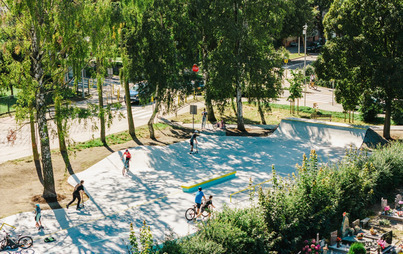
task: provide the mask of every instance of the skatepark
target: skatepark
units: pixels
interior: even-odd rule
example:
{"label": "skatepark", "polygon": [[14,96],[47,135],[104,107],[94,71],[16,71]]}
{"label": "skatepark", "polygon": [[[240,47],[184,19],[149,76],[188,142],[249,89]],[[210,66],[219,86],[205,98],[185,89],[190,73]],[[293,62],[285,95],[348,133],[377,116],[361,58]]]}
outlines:
{"label": "skatepark", "polygon": [[[225,136],[225,132],[209,130],[201,132],[198,138],[198,154],[189,154],[189,142],[185,141],[165,146],[140,146],[130,149],[132,160],[128,177],[122,176],[123,161],[122,156],[124,151],[116,152],[82,172],[71,176],[67,181],[74,186],[81,180],[85,181],[85,190],[90,200],[85,199],[85,208],[77,211],[73,205],[68,209],[42,210],[42,220],[45,230],[38,232],[33,225],[33,212],[15,214],[0,220],[16,227],[15,233],[21,232],[34,238],[34,246],[26,253],[125,253],[130,229],[129,224],[133,223],[137,232],[145,220],[150,227],[155,241],[162,242],[168,234],[179,238],[196,232],[198,222],[188,222],[184,216],[186,209],[194,204],[194,192],[185,192],[181,186],[196,186],[204,182],[208,182],[203,189],[205,195],[214,195],[214,204],[219,211],[226,204],[232,207],[248,204],[249,196],[247,191],[241,191],[249,186],[250,180],[257,184],[270,180],[273,167],[278,175],[285,176],[295,171],[296,164],[301,164],[303,155],[315,150],[321,163],[332,163],[342,158],[347,147],[361,148],[366,135],[368,127],[293,118],[283,119],[272,135],[264,137],[247,137]],[[210,179],[220,179],[224,174],[235,172],[235,178],[215,182]],[[57,240],[51,243],[44,243],[43,238],[51,236]],[[271,182],[267,182],[262,187],[269,187]]]}

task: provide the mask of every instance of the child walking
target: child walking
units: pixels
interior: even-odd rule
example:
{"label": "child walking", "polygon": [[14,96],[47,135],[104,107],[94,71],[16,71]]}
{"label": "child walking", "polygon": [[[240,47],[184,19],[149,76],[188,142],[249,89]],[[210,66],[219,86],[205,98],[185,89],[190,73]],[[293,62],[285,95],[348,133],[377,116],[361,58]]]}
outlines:
{"label": "child walking", "polygon": [[41,223],[41,209],[39,204],[36,204],[35,209],[35,216],[36,228],[39,230],[43,229],[43,227]]}

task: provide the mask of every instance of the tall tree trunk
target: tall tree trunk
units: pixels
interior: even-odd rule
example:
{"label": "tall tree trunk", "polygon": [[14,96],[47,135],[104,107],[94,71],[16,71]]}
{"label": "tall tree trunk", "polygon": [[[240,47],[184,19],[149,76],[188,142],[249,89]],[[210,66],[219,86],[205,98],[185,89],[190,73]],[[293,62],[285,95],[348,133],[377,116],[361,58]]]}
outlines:
{"label": "tall tree trunk", "polygon": [[43,196],[46,200],[51,201],[55,200],[57,196],[56,193],[54,179],[50,146],[48,129],[46,115],[46,107],[45,96],[48,92],[43,81],[42,54],[39,43],[40,39],[37,34],[35,28],[32,28],[32,53],[31,74],[36,81],[39,87],[38,91],[36,95],[36,102],[37,120],[40,139],[41,151],[41,157],[44,179],[44,187]]}
{"label": "tall tree trunk", "polygon": [[152,114],[149,120],[147,125],[148,125],[150,136],[151,139],[156,140],[153,125],[155,117],[159,110],[159,104],[160,106],[159,99],[159,86],[157,83],[156,90],[156,94],[154,100],[154,109]]}
{"label": "tall tree trunk", "polygon": [[237,107],[234,102],[234,98],[232,96],[231,98],[231,107],[235,115],[237,115]]}
{"label": "tall tree trunk", "polygon": [[132,139],[136,139],[135,129],[133,117],[132,112],[130,97],[129,84],[126,76],[124,72],[122,74],[122,80],[124,84],[125,94],[125,101],[127,108],[127,116],[129,131],[129,133],[132,138]]}
{"label": "tall tree trunk", "polygon": [[39,153],[37,144],[36,139],[36,133],[34,115],[32,102],[30,102],[29,105],[29,110],[30,130],[31,138],[33,157],[35,166],[39,180],[43,186],[44,183]]}
{"label": "tall tree trunk", "polygon": [[99,100],[98,103],[99,114],[98,114],[100,122],[100,139],[103,144],[106,145],[105,126],[105,110],[103,106],[103,82],[100,68],[100,60],[101,59],[97,58],[97,88]]}
{"label": "tall tree trunk", "polygon": [[258,111],[261,119],[260,123],[265,125],[266,123],[265,119],[264,114],[260,100],[258,99],[257,103],[258,105]]}
{"label": "tall tree trunk", "polygon": [[204,78],[204,84],[206,89],[205,92],[205,104],[207,111],[207,116],[209,122],[214,123],[217,121],[215,116],[211,98],[210,92],[209,79],[208,70],[204,70],[203,74]]}
{"label": "tall tree trunk", "polygon": [[241,94],[242,96],[242,92],[240,84],[238,82],[237,87],[236,101],[237,107],[237,126],[238,130],[243,131],[245,131],[243,115],[242,99]]}
{"label": "tall tree trunk", "polygon": [[74,174],[69,158],[69,157],[65,140],[65,131],[63,127],[63,117],[61,111],[61,100],[59,96],[57,96],[55,100],[55,104],[56,118],[55,117],[56,123],[58,136],[59,144],[59,149],[60,151],[65,164],[66,168],[70,175]]}
{"label": "tall tree trunk", "polygon": [[[202,47],[203,61],[203,68],[204,86],[206,90],[205,91],[205,105],[207,109],[207,114],[208,122],[209,120],[211,124],[212,123],[218,122],[215,116],[211,98],[211,95],[209,81],[210,76],[209,75],[209,66],[207,62],[207,57],[208,53],[206,47]],[[203,43],[207,44],[206,43],[206,36],[203,36]]]}
{"label": "tall tree trunk", "polygon": [[391,118],[392,104],[390,99],[388,97],[385,101],[385,118],[384,122],[383,135],[385,139],[391,139],[390,132],[391,122]]}

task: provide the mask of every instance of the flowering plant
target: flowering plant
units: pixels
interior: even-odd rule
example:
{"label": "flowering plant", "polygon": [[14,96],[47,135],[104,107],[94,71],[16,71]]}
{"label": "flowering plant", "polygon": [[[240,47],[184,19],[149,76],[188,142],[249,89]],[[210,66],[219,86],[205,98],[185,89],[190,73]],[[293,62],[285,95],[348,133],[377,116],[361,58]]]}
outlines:
{"label": "flowering plant", "polygon": [[397,211],[397,215],[400,217],[403,217],[403,211]]}
{"label": "flowering plant", "polygon": [[307,240],[304,241],[305,246],[302,249],[302,253],[309,254],[316,254],[320,253],[321,247],[319,244],[317,244],[315,239],[313,239],[309,241]]}
{"label": "flowering plant", "polygon": [[341,238],[339,237],[337,237],[336,241],[339,242],[341,242]]}
{"label": "flowering plant", "polygon": [[363,233],[358,233],[357,236],[358,237],[362,238],[364,235]]}
{"label": "flowering plant", "polygon": [[390,213],[390,206],[385,206],[384,209],[384,211],[386,215]]}
{"label": "flowering plant", "polygon": [[385,248],[386,244],[387,243],[383,240],[380,239],[378,240],[377,241],[378,248],[383,249]]}

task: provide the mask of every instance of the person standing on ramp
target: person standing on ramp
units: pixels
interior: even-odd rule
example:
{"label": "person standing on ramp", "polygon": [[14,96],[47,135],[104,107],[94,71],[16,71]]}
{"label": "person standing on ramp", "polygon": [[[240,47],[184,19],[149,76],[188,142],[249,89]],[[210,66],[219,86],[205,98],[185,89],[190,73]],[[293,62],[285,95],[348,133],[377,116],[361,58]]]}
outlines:
{"label": "person standing on ramp", "polygon": [[131,158],[131,154],[127,148],[125,152],[123,155],[123,157],[125,157],[124,167],[122,171],[122,175],[125,176],[127,176],[127,172],[129,171],[130,163],[129,165]]}
{"label": "person standing on ramp", "polygon": [[197,139],[196,139],[198,131],[196,129],[190,139],[190,145],[191,147],[190,154],[194,153],[193,152],[194,144],[195,142],[197,147]]}

